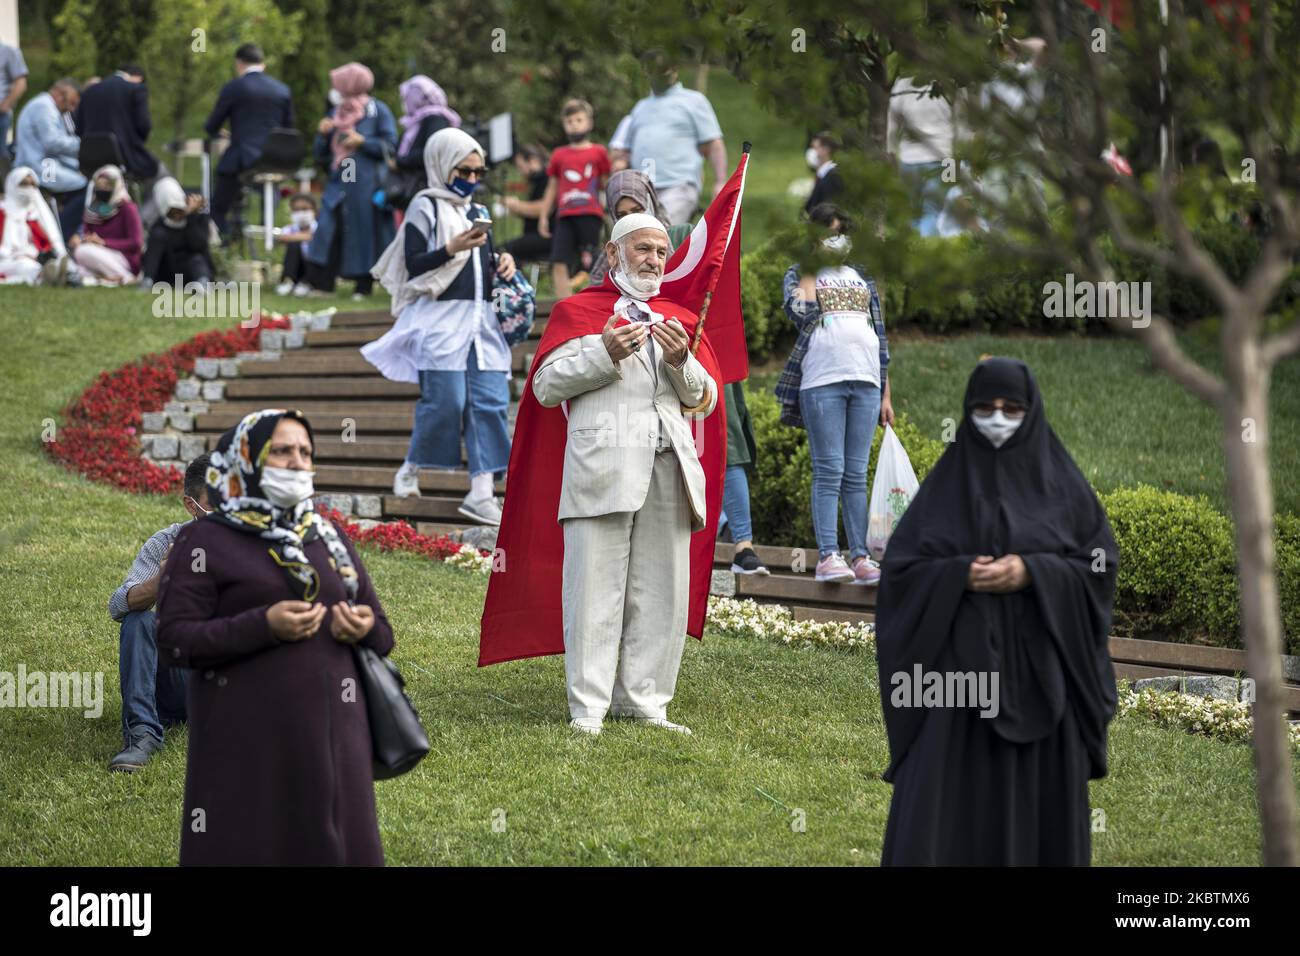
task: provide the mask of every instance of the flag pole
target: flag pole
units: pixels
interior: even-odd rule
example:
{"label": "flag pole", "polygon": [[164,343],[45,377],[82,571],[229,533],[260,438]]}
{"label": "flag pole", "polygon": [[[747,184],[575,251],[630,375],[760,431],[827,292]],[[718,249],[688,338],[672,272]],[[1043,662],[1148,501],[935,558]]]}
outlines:
{"label": "flag pole", "polygon": [[[714,274],[704,295],[703,302],[697,320],[690,349],[692,355],[696,355],[700,345],[706,320],[714,290],[722,272],[720,267]],[[704,413],[714,398],[706,387],[700,403],[693,407],[682,406],[682,412],[687,415]],[[752,148],[749,140],[742,143],[742,155],[747,156]],[[737,200],[737,206],[743,199],[743,178],[742,187]],[[728,244],[735,239],[734,235],[728,235]],[[747,175],[747,159],[746,161],[746,177]]]}
{"label": "flag pole", "polygon": [[[698,318],[690,350],[693,355],[697,354],[714,290],[723,270],[719,269],[715,273],[707,290],[704,295],[703,302]],[[752,144],[748,141],[744,141],[742,145],[742,155],[748,155]],[[737,199],[738,204],[743,198],[743,190],[741,196]],[[728,243],[732,237],[728,236]]]}

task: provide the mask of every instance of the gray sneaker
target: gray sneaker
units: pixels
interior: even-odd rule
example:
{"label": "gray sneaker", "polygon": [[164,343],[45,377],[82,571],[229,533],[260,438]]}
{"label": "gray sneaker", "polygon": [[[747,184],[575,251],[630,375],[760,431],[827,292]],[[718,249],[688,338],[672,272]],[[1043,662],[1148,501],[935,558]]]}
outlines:
{"label": "gray sneaker", "polygon": [[457,510],[462,515],[487,525],[500,526],[502,511],[500,501],[496,497],[491,496],[474,499],[467,495],[462,501]]}
{"label": "gray sneaker", "polygon": [[139,732],[132,737],[131,742],[128,746],[111,759],[108,769],[113,772],[134,772],[143,768],[153,754],[162,748],[162,742],[146,732]]}

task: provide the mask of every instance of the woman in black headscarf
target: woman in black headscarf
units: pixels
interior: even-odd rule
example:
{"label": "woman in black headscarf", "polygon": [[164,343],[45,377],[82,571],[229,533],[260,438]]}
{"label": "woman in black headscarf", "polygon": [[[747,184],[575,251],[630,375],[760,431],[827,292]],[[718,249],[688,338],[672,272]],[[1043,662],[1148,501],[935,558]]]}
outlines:
{"label": "woman in black headscarf", "polygon": [[374,796],[370,728],[351,644],[360,643],[385,656],[394,646],[392,631],[365,568],[348,538],[313,508],[313,436],[307,420],[298,411],[266,410],[248,414],[220,439],[205,479],[212,512],[182,529],[163,568],[159,586],[157,641],[161,661],[193,669],[188,689],[189,738],[180,855],[182,865],[383,865]]}
{"label": "woman in black headscarf", "polygon": [[[1106,775],[1106,728],[1118,699],[1108,643],[1118,558],[1114,538],[1097,496],[1047,422],[1038,385],[1024,362],[994,357],[977,365],[968,382],[961,425],[953,442],[926,478],[888,543],[878,592],[877,647],[882,703],[892,760],[883,778],[895,787],[881,856],[884,865],[1087,865],[1090,860],[1089,779]],[[933,674],[953,691],[982,679],[992,698],[960,705],[954,694],[923,696],[916,685],[937,686]]]}

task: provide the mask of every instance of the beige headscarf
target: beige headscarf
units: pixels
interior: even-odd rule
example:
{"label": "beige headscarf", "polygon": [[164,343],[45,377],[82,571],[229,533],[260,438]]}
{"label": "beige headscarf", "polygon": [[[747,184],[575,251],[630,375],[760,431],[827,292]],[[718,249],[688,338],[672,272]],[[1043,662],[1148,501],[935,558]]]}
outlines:
{"label": "beige headscarf", "polygon": [[[444,128],[431,135],[425,144],[423,156],[429,186],[413,196],[409,209],[424,196],[434,203],[436,215],[436,238],[432,248],[442,248],[455,236],[471,227],[466,214],[470,199],[452,191],[446,184],[452,177],[454,167],[469,154],[476,152],[483,158],[485,151],[472,136],[458,128]],[[400,230],[371,270],[371,274],[392,296],[391,313],[396,317],[411,302],[422,295],[436,296],[446,289],[469,261],[472,250],[464,250],[451,256],[443,266],[411,279],[405,268],[405,239]]]}

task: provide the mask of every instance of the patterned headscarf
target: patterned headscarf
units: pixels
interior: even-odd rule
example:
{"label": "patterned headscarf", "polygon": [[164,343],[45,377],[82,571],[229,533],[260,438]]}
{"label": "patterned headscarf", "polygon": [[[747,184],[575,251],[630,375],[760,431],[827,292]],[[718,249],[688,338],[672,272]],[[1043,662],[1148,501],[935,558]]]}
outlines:
{"label": "patterned headscarf", "polygon": [[315,512],[312,498],[304,499],[291,509],[276,506],[262,494],[260,480],[275,429],[282,418],[290,418],[303,424],[314,449],[314,436],[307,418],[298,410],[267,409],[248,414],[221,437],[205,476],[212,512],[205,520],[216,520],[243,532],[255,534],[269,541],[271,557],[285,570],[292,587],[302,600],[313,602],[320,590],[319,575],[306,556],[304,546],[320,536],[330,552],[331,566],[339,573],[350,599],[355,599],[359,584],[356,568],[332,522]]}

